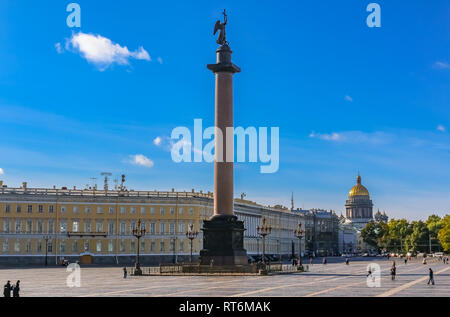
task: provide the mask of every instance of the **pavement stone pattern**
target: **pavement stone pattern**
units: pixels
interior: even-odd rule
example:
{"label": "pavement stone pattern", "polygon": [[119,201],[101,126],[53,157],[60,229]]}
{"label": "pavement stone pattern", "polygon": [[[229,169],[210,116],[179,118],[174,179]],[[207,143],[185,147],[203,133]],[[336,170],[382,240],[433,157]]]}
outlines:
{"label": "pavement stone pattern", "polygon": [[[309,272],[268,276],[148,276],[123,278],[122,267],[107,268],[91,267],[81,268],[81,287],[67,287],[66,280],[70,273],[64,268],[40,268],[0,269],[0,282],[5,284],[8,279],[13,283],[21,280],[21,297],[65,297],[119,297],[123,296],[144,297],[257,297],[313,297],[317,296],[352,297],[356,296],[371,297],[380,296],[421,297],[450,296],[450,265],[446,265],[436,259],[431,260],[426,266],[420,260],[414,260],[405,265],[403,260],[396,259],[397,269],[397,279],[391,282],[390,271],[392,260],[376,258],[368,261],[351,261],[349,266],[339,260],[325,265],[317,264],[312,265]],[[381,288],[372,288],[367,286],[367,266],[370,262],[381,266]],[[435,286],[427,285],[429,267],[435,272]]]}

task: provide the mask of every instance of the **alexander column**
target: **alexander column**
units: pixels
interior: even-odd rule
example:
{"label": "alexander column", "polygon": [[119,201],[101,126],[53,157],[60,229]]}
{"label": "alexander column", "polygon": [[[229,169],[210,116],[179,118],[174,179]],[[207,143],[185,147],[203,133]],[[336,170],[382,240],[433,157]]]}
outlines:
{"label": "alexander column", "polygon": [[210,220],[204,221],[203,232],[203,248],[200,252],[201,263],[205,265],[248,265],[247,253],[243,246],[243,234],[245,230],[243,222],[238,220],[234,213],[233,204],[234,200],[233,191],[233,163],[230,159],[234,153],[234,144],[232,135],[227,138],[226,133],[228,127],[233,127],[233,74],[241,72],[240,68],[232,63],[231,58],[232,52],[226,39],[225,27],[227,23],[227,16],[224,9],[224,22],[217,21],[214,30],[214,34],[220,31],[217,44],[221,45],[217,51],[217,63],[206,65],[215,75],[215,127],[221,129],[223,136],[223,142],[217,134],[215,138],[214,191],[214,215]]}

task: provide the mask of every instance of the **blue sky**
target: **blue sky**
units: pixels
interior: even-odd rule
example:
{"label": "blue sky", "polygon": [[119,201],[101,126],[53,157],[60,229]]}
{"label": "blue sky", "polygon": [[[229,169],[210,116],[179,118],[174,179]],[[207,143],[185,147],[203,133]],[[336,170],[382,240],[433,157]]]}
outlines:
{"label": "blue sky", "polygon": [[[66,24],[68,1],[56,0],[27,1],[23,0],[1,0],[0,5],[0,151],[0,177],[10,186],[18,186],[25,180],[32,186],[84,186],[104,171],[127,175],[129,188],[146,190],[212,190],[213,166],[206,163],[173,163],[168,142],[172,129],[178,126],[192,126],[195,118],[202,118],[206,127],[214,123],[214,77],[205,65],[214,62],[217,45],[211,31],[223,8],[227,8],[229,19],[227,35],[234,53],[233,60],[243,71],[235,76],[235,126],[280,127],[280,170],[274,174],[259,174],[259,164],[236,164],[235,193],[246,192],[247,198],[261,203],[289,205],[290,195],[294,192],[296,207],[344,210],[345,201],[359,170],[377,209],[386,210],[390,216],[412,219],[424,218],[431,213],[446,214],[450,210],[450,4],[447,0],[419,1],[377,1],[381,6],[381,28],[368,28],[366,22],[368,1],[191,1],[94,1],[78,0],[81,10],[81,28],[69,28]],[[98,39],[117,52],[107,61],[99,62],[89,55],[80,35]],[[148,159],[132,163],[131,156],[138,154]],[[158,136],[162,141],[158,146],[153,142]]]}

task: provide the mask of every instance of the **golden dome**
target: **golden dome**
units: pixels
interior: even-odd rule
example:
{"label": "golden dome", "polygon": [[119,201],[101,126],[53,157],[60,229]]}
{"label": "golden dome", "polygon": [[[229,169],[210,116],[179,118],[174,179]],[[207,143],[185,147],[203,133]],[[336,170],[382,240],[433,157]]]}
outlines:
{"label": "golden dome", "polygon": [[356,185],[351,189],[349,193],[349,197],[358,196],[369,196],[369,192],[361,183],[361,177],[362,176],[358,175],[357,180],[357,185]]}

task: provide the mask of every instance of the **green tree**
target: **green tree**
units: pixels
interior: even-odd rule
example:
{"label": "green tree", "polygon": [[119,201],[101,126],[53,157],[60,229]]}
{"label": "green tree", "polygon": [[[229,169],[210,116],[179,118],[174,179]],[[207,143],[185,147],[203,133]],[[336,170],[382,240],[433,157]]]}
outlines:
{"label": "green tree", "polygon": [[[439,232],[442,228],[443,221],[439,216],[435,215],[430,215],[426,222],[426,224],[428,229],[430,233],[431,242],[432,246],[432,251],[439,251],[443,248],[442,247],[438,238],[438,234]],[[437,245],[439,246],[437,247],[433,247]]]}
{"label": "green tree", "polygon": [[378,247],[378,237],[377,226],[375,222],[371,221],[363,228],[361,232],[361,236],[364,242],[373,247]]}
{"label": "green tree", "polygon": [[429,230],[426,224],[422,221],[414,221],[411,225],[412,231],[408,238],[407,243],[410,251],[417,252],[426,252],[428,248],[429,234]]}
{"label": "green tree", "polygon": [[441,244],[443,248],[446,252],[450,252],[450,215],[446,215],[442,221],[441,226],[442,224],[440,231],[439,229],[438,237]]}

